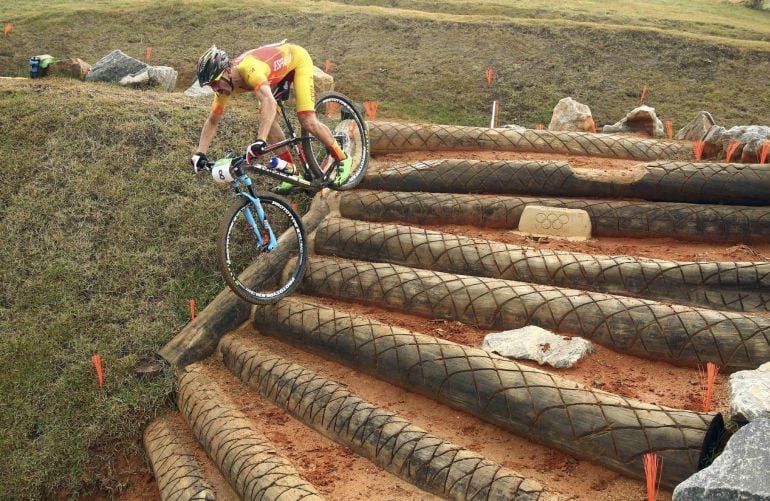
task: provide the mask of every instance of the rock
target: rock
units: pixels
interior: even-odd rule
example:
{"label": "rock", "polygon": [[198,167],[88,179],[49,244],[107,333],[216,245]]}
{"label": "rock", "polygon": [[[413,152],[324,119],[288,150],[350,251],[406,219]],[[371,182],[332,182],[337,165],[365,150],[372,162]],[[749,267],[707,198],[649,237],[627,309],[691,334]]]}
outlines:
{"label": "rock", "polygon": [[653,137],[664,137],[665,133],[664,126],[661,120],[657,118],[654,108],[645,105],[641,105],[630,112],[623,119],[613,125],[606,125],[602,128],[602,132],[607,133],[632,132],[643,132]]}
{"label": "rock", "polygon": [[705,139],[704,156],[711,158],[725,157],[731,140],[738,140],[741,144],[732,157],[732,161],[740,161],[746,163],[750,163],[758,161],[763,143],[770,141],[770,127],[766,126],[751,125],[749,126],[737,126],[729,129],[719,126],[713,126],[707,133]]}
{"label": "rock", "polygon": [[115,50],[101,59],[93,66],[92,70],[86,77],[86,81],[97,81],[119,83],[121,79],[127,76],[137,74],[149,66],[147,64],[131,57],[119,50]]}
{"label": "rock", "polygon": [[333,91],[334,89],[334,78],[330,75],[326,73],[318,67],[314,66],[313,69],[313,73],[314,87],[316,100],[321,93]]}
{"label": "rock", "polygon": [[748,7],[753,9],[760,10],[770,11],[770,0],[748,0],[746,3]]}
{"label": "rock", "polygon": [[212,96],[215,92],[208,86],[201,87],[196,79],[193,83],[183,94],[190,97],[195,97]]}
{"label": "rock", "polygon": [[527,130],[527,128],[523,126],[515,124],[507,124],[500,127],[502,128],[514,130]]}
{"label": "rock", "polygon": [[715,121],[710,113],[702,110],[695,118],[676,133],[673,139],[680,140],[687,140],[694,141],[703,140],[710,128],[715,125]]}
{"label": "rock", "polygon": [[78,58],[70,58],[59,61],[54,61],[48,65],[47,76],[63,77],[74,78],[82,80],[85,80],[86,76],[91,70],[91,66],[84,61]]}
{"label": "rock", "polygon": [[574,100],[570,96],[560,100],[554,108],[552,118],[548,127],[548,131],[572,131],[593,132],[593,120],[591,111],[589,107]]}
{"label": "rock", "polygon": [[541,364],[546,363],[556,368],[568,368],[588,354],[595,352],[592,343],[579,337],[567,337],[555,334],[549,331],[536,326],[527,326],[523,328],[488,334],[482,344],[482,349],[507,357],[534,360]]}
{"label": "rock", "polygon": [[730,439],[721,455],[708,467],[696,473],[676,487],[673,492],[673,501],[715,501],[720,500],[767,501],[770,497],[770,419],[762,418],[751,422],[736,432]]}
{"label": "rock", "polygon": [[164,66],[148,66],[140,72],[130,75],[124,77],[119,81],[120,85],[139,87],[160,87],[169,92],[174,90],[176,83],[177,73],[173,68]]}
{"label": "rock", "polygon": [[770,361],[755,370],[747,370],[736,372],[730,375],[729,380],[730,405],[729,410],[732,421],[743,423],[751,421],[764,417],[770,419]]}

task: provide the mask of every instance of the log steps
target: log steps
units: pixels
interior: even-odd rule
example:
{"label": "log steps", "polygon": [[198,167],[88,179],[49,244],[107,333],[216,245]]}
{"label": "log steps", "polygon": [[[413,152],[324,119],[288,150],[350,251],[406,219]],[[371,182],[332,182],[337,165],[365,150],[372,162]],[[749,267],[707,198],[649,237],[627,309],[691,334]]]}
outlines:
{"label": "log steps", "polygon": [[[306,425],[407,481],[445,499],[466,500],[556,500],[558,496],[544,491],[541,484],[485,459],[478,454],[443,440],[413,425],[406,419],[359,398],[340,384],[255,345],[242,337],[226,336],[221,344],[224,365],[247,385]],[[231,391],[212,379],[210,370],[198,364],[192,364],[178,373],[180,412],[199,442],[237,493],[237,497],[220,494],[223,489],[214,489],[188,447],[180,443],[178,431],[171,428],[166,418],[158,418],[146,429],[145,442],[163,499],[322,499],[317,489],[299,474],[288,459],[281,454],[227,395]]]}

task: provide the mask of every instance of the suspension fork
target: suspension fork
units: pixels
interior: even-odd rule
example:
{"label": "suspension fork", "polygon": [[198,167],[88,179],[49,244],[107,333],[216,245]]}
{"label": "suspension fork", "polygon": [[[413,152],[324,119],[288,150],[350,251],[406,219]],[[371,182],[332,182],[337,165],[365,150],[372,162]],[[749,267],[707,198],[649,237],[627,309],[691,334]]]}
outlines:
{"label": "suspension fork", "polygon": [[[259,199],[255,194],[250,181],[247,176],[248,181],[244,183],[247,186],[249,194],[239,190],[236,196],[245,197],[250,203],[245,207],[245,217],[253,232],[257,242],[257,250],[265,249],[268,253],[278,247],[278,242],[269,222],[265,216],[264,210]],[[265,243],[261,232],[257,223],[257,219],[265,231],[269,241]],[[256,220],[252,212],[252,206],[257,216]]]}

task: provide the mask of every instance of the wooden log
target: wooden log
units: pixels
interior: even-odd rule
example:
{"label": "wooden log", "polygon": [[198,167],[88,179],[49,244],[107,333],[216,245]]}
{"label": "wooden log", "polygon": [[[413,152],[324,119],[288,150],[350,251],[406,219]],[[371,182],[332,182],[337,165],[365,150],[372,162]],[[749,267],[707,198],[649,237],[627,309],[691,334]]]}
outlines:
{"label": "wooden log", "polygon": [[375,121],[368,123],[373,154],[412,151],[439,150],[483,150],[540,152],[601,157],[647,160],[666,159],[692,159],[694,156],[690,142],[677,142],[578,132],[494,128],[424,124],[407,124]]}
{"label": "wooden log", "polygon": [[181,412],[203,447],[233,488],[242,499],[266,501],[271,500],[323,500],[313,485],[299,475],[289,460],[280,455],[269,440],[258,432],[254,424],[225,397],[219,385],[207,379],[199,366],[194,364],[181,371],[178,376],[179,392],[178,404]]}
{"label": "wooden log", "polygon": [[742,311],[770,311],[770,262],[680,262],[623,256],[604,256],[517,246],[481,239],[476,239],[409,226],[376,223],[328,217],[320,225],[316,233],[314,247],[316,253],[354,259],[384,262],[437,271],[535,283],[647,298],[661,301],[665,300],[715,309]]}
{"label": "wooden log", "polygon": [[384,380],[470,413],[515,433],[580,458],[591,460],[628,476],[644,479],[643,454],[657,453],[663,460],[662,485],[671,488],[697,471],[723,428],[721,415],[678,410],[645,403],[604,392],[591,390],[576,383],[477,349],[409,331],[290,297],[273,305],[254,307],[253,320],[260,332],[286,340]]}
{"label": "wooden log", "polygon": [[632,237],[637,238],[670,237],[694,241],[710,241],[736,243],[770,243],[770,208],[650,202],[566,199],[534,198],[461,194],[388,192],[357,190],[343,194],[340,205],[340,212],[344,217],[373,221],[396,221],[421,224],[445,224],[448,220],[455,224],[474,225],[493,228],[516,229],[525,206],[530,204],[586,210],[591,220],[593,235],[599,237]]}
{"label": "wooden log", "polygon": [[753,369],[770,360],[770,318],[670,304],[593,292],[430,271],[383,263],[375,263],[311,257],[301,289],[310,294],[360,302],[428,317],[452,320],[491,329],[511,329],[534,325],[564,334],[581,336],[620,352],[675,364],[695,367],[710,361],[719,365],[725,371]]}
{"label": "wooden log", "polygon": [[393,191],[416,191],[454,193],[510,194],[536,196],[608,198],[691,203],[749,205],[770,205],[770,170],[761,165],[721,164],[661,161],[639,165],[630,170],[605,173],[591,169],[572,169],[567,161],[494,161],[443,159],[408,163],[397,163],[369,173],[361,184],[362,188]]}
{"label": "wooden log", "polygon": [[538,500],[551,499],[538,482],[524,477],[467,449],[445,441],[412,424],[404,418],[360,398],[342,385],[268,351],[256,347],[243,338],[225,336],[220,345],[224,364],[246,384],[305,424],[403,479],[445,499],[460,500]]}
{"label": "wooden log", "polygon": [[[193,323],[189,323],[158,352],[170,364],[182,367],[188,364],[205,359],[214,352],[222,335],[244,322],[249,316],[251,304],[242,300],[226,287],[217,297],[202,310]],[[279,246],[269,263],[260,261],[248,267],[238,278],[247,285],[266,282],[282,269],[283,265],[296,253],[297,243],[296,233],[288,230],[279,237]],[[309,210],[302,218],[307,236],[313,231],[330,210],[327,199],[316,195]]]}
{"label": "wooden log", "polygon": [[146,429],[144,435],[144,445],[153,470],[162,501],[207,501],[216,499],[216,493],[206,479],[202,469],[191,450],[181,443],[178,437],[165,418],[156,418]]}

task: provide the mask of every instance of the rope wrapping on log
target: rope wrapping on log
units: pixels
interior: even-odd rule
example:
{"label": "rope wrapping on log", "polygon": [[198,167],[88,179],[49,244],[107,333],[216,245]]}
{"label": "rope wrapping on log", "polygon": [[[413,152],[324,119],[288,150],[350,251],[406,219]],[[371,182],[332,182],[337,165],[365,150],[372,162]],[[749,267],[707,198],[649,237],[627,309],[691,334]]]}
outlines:
{"label": "rope wrapping on log", "polygon": [[315,238],[315,253],[369,261],[377,261],[437,271],[551,285],[685,303],[711,308],[744,311],[770,311],[770,263],[702,262],[679,262],[623,256],[605,256],[523,247],[407,226],[374,223],[336,218],[326,218],[318,228]]}
{"label": "rope wrapping on log", "polygon": [[249,344],[244,339],[228,336],[223,339],[220,347],[225,365],[245,383],[307,425],[407,481],[446,499],[487,501],[504,499],[526,501],[542,500],[551,497],[544,493],[541,485],[464,448],[447,442],[414,425],[399,415],[377,407],[352,393],[344,386],[269,352]]}
{"label": "rope wrapping on log", "polygon": [[[179,367],[202,360],[214,353],[222,335],[241,324],[248,318],[251,305],[242,300],[226,287],[202,310],[194,323],[188,323],[175,337],[159,350],[159,354],[168,362]],[[294,253],[297,245],[296,233],[288,229],[279,238],[279,247],[269,262],[260,261],[249,266],[238,279],[247,284],[264,282],[278,271]],[[331,211],[326,198],[316,195],[309,210],[302,218],[306,234],[312,233],[320,222]]]}
{"label": "rope wrapping on log", "polygon": [[365,317],[350,315],[330,308],[291,298],[272,305],[254,307],[253,320],[260,332],[293,342],[302,348],[314,350],[329,358],[477,416],[513,432],[576,456],[594,461],[629,476],[644,478],[642,455],[651,451],[664,459],[661,485],[671,488],[697,471],[705,452],[722,430],[722,415],[678,410],[645,403],[600,391],[593,391],[575,383],[480,350],[383,324]]}
{"label": "rope wrapping on log", "polygon": [[453,224],[470,225],[506,229],[517,229],[522,212],[527,205],[535,205],[585,210],[590,217],[593,235],[600,237],[633,237],[637,238],[670,237],[695,241],[713,241],[739,243],[759,243],[770,242],[770,207],[753,207],[622,201],[553,199],[435,193],[356,190],[344,194],[341,199],[340,212],[344,217],[372,221],[397,221],[421,224],[444,224],[449,220]]}
{"label": "rope wrapping on log", "polygon": [[289,460],[279,454],[269,440],[256,430],[254,424],[225,397],[219,385],[210,381],[204,376],[200,366],[194,363],[178,375],[179,392],[178,403],[180,410],[199,441],[241,499],[266,501],[273,500],[322,500],[315,487],[299,475]]}
{"label": "rope wrapping on log", "polygon": [[203,472],[192,451],[182,444],[168,422],[165,418],[158,418],[151,423],[145,431],[143,441],[153,470],[162,501],[212,501],[216,499],[216,495],[213,489],[206,480]]}
{"label": "rope wrapping on log", "polygon": [[627,171],[615,171],[598,177],[595,171],[587,169],[572,169],[567,161],[492,161],[445,159],[396,164],[368,173],[361,185],[362,188],[395,191],[460,193],[511,194],[535,196],[553,196],[603,198],[630,198],[654,201],[717,204],[752,205],[770,205],[770,170],[761,165],[695,163],[675,162],[655,162],[637,166]]}
{"label": "rope wrapping on log", "polygon": [[485,150],[537,152],[626,159],[652,160],[663,159],[692,159],[694,155],[690,143],[664,141],[578,132],[513,129],[424,124],[408,124],[384,122],[369,122],[369,129],[372,154],[427,150]]}
{"label": "rope wrapping on log", "polygon": [[511,329],[534,325],[557,332],[584,337],[622,353],[689,366],[696,366],[711,361],[727,371],[753,369],[770,360],[770,319],[762,317],[657,302],[620,296],[495,279],[422,270],[384,263],[357,262],[325,258],[310,258],[301,288],[306,293],[374,305],[407,312],[430,318],[441,318],[492,329]]}

